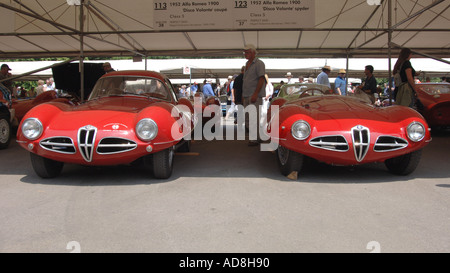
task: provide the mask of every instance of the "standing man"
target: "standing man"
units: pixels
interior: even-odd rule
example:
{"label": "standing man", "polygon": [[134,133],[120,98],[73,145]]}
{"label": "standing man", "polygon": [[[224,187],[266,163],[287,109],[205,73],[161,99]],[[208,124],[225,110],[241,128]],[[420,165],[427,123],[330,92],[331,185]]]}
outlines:
{"label": "standing man", "polygon": [[374,70],[373,66],[371,65],[367,65],[366,67],[365,65],[365,70],[364,72],[366,76],[366,78],[364,82],[364,84],[361,88],[370,98],[373,104],[375,102],[375,98],[374,94],[377,93],[377,83],[376,79],[373,74]]}
{"label": "standing man", "polygon": [[346,96],[346,78],[345,80],[346,73],[345,69],[340,69],[338,76],[335,80],[335,92],[336,94]]}
{"label": "standing man", "polygon": [[331,67],[329,66],[325,66],[322,68],[322,72],[317,76],[317,83],[320,84],[326,85],[331,88],[331,87],[328,76],[329,75],[331,71]]}
{"label": "standing man", "polygon": [[[262,99],[265,95],[265,64],[260,59],[256,58],[256,54],[257,54],[255,46],[251,44],[244,46],[244,55],[247,60],[244,74],[243,87],[243,106],[246,107],[252,104],[252,105],[256,106],[257,116],[257,130],[256,140],[254,140],[254,132],[249,132],[251,133],[250,137],[249,146],[257,146],[261,141],[259,133],[260,129],[259,118],[259,111],[262,104]],[[249,118],[246,114],[245,123],[246,129],[249,129]]]}
{"label": "standing man", "polygon": [[[10,101],[14,94],[13,91],[14,91],[13,87],[12,82],[11,80],[1,82],[1,83],[6,89],[2,87],[1,86],[1,91],[3,94],[4,99],[10,102]],[[0,72],[0,80],[6,79],[11,77],[13,75],[8,71],[12,71],[11,70],[7,64],[3,64],[1,67]]]}

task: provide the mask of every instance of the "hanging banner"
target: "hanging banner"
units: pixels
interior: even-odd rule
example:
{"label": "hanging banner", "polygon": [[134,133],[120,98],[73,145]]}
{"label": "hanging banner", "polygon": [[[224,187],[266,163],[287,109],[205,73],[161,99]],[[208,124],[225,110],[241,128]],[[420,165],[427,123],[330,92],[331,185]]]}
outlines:
{"label": "hanging banner", "polygon": [[230,10],[232,6],[232,1],[204,1],[200,0],[190,1],[164,0],[166,1],[154,0],[154,28],[157,30],[187,30],[232,28],[232,21],[227,18],[230,14]]}
{"label": "hanging banner", "polygon": [[307,28],[314,27],[315,23],[315,9],[314,0],[252,1],[243,0],[237,1],[224,0],[208,1],[200,0],[188,1],[170,0],[168,1],[154,0],[154,26],[155,30],[200,30],[223,29],[260,29]]}
{"label": "hanging banner", "polygon": [[272,28],[276,29],[291,28],[307,28],[314,27],[315,23],[315,9],[314,0],[287,0],[283,1],[231,1],[234,3],[232,16],[235,29],[263,29]]}

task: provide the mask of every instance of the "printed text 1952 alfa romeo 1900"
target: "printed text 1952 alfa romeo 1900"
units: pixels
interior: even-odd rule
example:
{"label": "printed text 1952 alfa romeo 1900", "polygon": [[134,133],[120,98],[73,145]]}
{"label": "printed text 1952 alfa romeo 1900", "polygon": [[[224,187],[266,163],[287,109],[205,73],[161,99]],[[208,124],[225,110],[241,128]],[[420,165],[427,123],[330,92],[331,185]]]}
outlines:
{"label": "printed text 1952 alfa romeo 1900", "polygon": [[169,79],[163,75],[155,72],[145,71],[123,71],[108,73],[99,79],[92,91],[87,102],[79,105],[70,105],[59,102],[50,102],[39,105],[30,110],[22,120],[17,133],[17,140],[19,144],[30,152],[32,165],[37,175],[44,178],[50,178],[59,175],[65,163],[100,166],[128,164],[141,159],[151,167],[156,178],[169,178],[172,172],[174,152],[177,148],[188,150],[190,143],[184,137],[190,133],[193,127],[192,118],[194,109],[192,103],[186,99],[177,99]]}

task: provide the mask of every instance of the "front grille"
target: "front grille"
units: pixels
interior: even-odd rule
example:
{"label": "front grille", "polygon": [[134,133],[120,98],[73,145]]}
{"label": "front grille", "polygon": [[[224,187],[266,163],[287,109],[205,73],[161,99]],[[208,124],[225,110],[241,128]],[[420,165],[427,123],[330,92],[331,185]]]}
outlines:
{"label": "front grille", "polygon": [[342,136],[321,136],[310,140],[310,145],[317,148],[334,151],[343,152],[348,151],[349,147],[347,142],[345,138]]}
{"label": "front grille", "polygon": [[369,129],[363,126],[359,125],[357,126],[356,126],[351,130],[352,134],[352,138],[355,157],[358,162],[362,161],[366,155],[369,149],[370,141],[370,133]]}
{"label": "front grille", "polygon": [[137,147],[137,143],[133,141],[127,139],[119,138],[105,138],[100,141],[98,146],[97,149],[97,153],[100,154],[112,154],[130,151],[136,148]]}
{"label": "front grille", "polygon": [[87,162],[91,162],[92,161],[95,142],[95,141],[97,130],[94,126],[88,125],[79,129],[78,134],[78,144],[80,152],[82,156]]}
{"label": "front grille", "polygon": [[72,139],[68,137],[51,137],[53,138],[48,138],[41,141],[40,145],[43,149],[59,153],[68,154],[75,154],[76,151],[75,146]]}
{"label": "front grille", "polygon": [[408,146],[408,141],[404,139],[396,137],[388,136],[380,136],[377,140],[374,147],[374,151],[379,152],[384,152],[397,150],[405,148]]}

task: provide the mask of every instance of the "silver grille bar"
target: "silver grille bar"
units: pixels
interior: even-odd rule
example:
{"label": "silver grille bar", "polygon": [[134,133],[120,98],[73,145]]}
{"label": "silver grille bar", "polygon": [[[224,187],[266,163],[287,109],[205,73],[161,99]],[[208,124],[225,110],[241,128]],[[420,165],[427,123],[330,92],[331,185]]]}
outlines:
{"label": "silver grille bar", "polygon": [[78,132],[78,144],[80,152],[85,161],[90,162],[92,161],[93,157],[94,148],[97,131],[97,128],[93,126],[90,125],[86,125],[88,126],[81,127]]}
{"label": "silver grille bar", "polygon": [[355,157],[358,162],[362,161],[366,155],[369,149],[370,141],[370,132],[368,128],[361,125],[358,125],[351,129],[352,133],[352,138]]}

